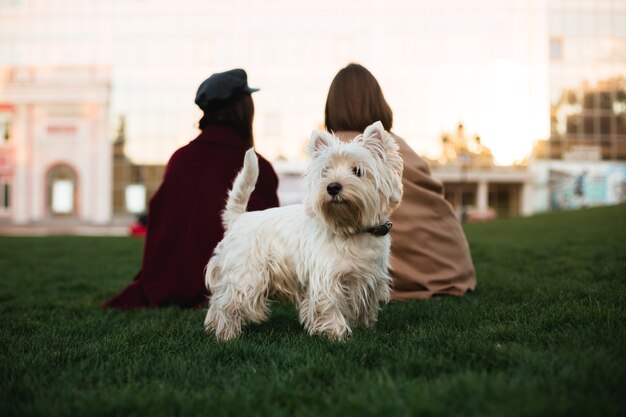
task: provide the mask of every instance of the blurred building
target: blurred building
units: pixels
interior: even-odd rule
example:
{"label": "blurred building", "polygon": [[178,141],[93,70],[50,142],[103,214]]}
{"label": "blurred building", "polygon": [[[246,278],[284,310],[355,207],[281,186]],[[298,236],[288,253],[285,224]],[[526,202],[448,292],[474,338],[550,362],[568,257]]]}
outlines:
{"label": "blurred building", "polygon": [[147,213],[149,200],[158,189],[162,181],[165,168],[164,164],[138,164],[129,159],[125,152],[126,137],[125,118],[121,116],[115,140],[112,146],[113,169],[112,198],[114,221],[120,222]]}
{"label": "blurred building", "polygon": [[626,12],[624,3],[612,1],[580,2],[561,2],[553,0],[548,3],[549,63],[550,73],[549,82],[551,106],[550,111],[550,138],[536,142],[529,165],[534,181],[535,211],[556,210],[622,202],[626,200]]}
{"label": "blurred building", "polygon": [[600,80],[590,85],[585,79],[577,86],[565,88],[551,105],[551,137],[544,141],[539,141],[534,151],[534,157],[539,159],[615,161],[626,160],[626,78],[622,75],[617,75],[612,78]]}
{"label": "blurred building", "polygon": [[[438,160],[426,159],[430,167],[432,176],[443,183],[445,198],[451,203],[459,218],[465,221],[475,221],[531,214],[533,199],[533,177],[525,164],[505,166],[499,166],[494,163],[492,152],[488,147],[482,144],[479,135],[468,135],[460,122],[454,132],[441,134],[443,152]],[[304,197],[304,185],[303,176],[305,169],[305,164],[286,161],[276,161],[274,165],[280,179],[279,190],[280,201],[282,205],[301,203]]]}
{"label": "blurred building", "polygon": [[553,0],[548,3],[549,83],[551,112],[550,117],[551,132],[549,140],[540,144],[535,151],[535,157],[541,159],[586,159],[610,161],[626,159],[626,13],[624,1],[562,2]]}
{"label": "blurred building", "polygon": [[[255,142],[259,151],[275,163],[281,177],[281,202],[299,202],[299,166],[304,163],[303,150],[311,129],[322,126],[325,94],[335,73],[349,62],[361,62],[377,77],[394,112],[394,128],[419,154],[432,158],[433,175],[445,183],[446,196],[461,214],[480,217],[521,215],[539,211],[622,201],[626,196],[624,160],[624,79],[626,72],[626,0],[480,0],[360,2],[323,0],[304,4],[282,0],[267,3],[254,1],[149,0],[101,2],[74,0],[0,0],[0,105],[0,221],[23,223],[47,221],[103,222],[129,218],[145,210],[162,177],[163,164],[172,152],[196,136],[200,112],[192,101],[197,87],[210,73],[236,67],[247,68],[251,85],[263,89],[255,95]],[[481,136],[455,131],[441,139],[441,131],[460,121]],[[500,166],[529,155],[534,140],[539,139],[532,156],[518,165]],[[353,15],[338,26],[334,16]],[[116,134],[119,115],[126,117]]]}
{"label": "blurred building", "polygon": [[438,160],[428,160],[432,170],[432,175],[444,184],[445,197],[453,206],[461,219],[471,221],[532,214],[532,178],[525,165],[499,166],[495,164],[491,150],[482,143],[479,135],[468,135],[465,131],[463,124],[459,122],[455,132],[441,134],[443,152]]}
{"label": "blurred building", "polygon": [[[433,157],[439,152],[438,136],[442,129],[464,119],[467,127],[481,132],[481,137],[503,164],[530,150],[534,138],[545,137],[548,131],[546,114],[546,0],[503,1],[499,0],[391,0],[380,2],[318,0],[314,2],[235,0],[231,1],[181,0],[86,1],[82,0],[0,0],[0,67],[97,65],[111,68],[110,124],[113,132],[118,115],[125,115],[128,140],[125,147],[128,157],[139,164],[164,163],[173,151],[195,137],[200,112],[193,102],[198,85],[212,73],[236,67],[246,68],[251,86],[262,88],[255,96],[255,141],[260,152],[271,160],[304,158],[301,151],[312,130],[323,123],[325,96],[332,79],[339,69],[351,62],[362,63],[377,77],[394,112],[394,128],[417,152]],[[500,130],[522,117],[526,122],[509,133],[509,142],[500,141]],[[354,16],[338,25],[336,16]],[[493,103],[507,102],[506,107]]]}
{"label": "blurred building", "polygon": [[111,217],[111,169],[109,127],[109,73],[107,69],[91,67],[51,68],[40,67],[0,69],[0,196],[0,221],[18,224],[46,222],[83,222],[97,224],[109,222]]}

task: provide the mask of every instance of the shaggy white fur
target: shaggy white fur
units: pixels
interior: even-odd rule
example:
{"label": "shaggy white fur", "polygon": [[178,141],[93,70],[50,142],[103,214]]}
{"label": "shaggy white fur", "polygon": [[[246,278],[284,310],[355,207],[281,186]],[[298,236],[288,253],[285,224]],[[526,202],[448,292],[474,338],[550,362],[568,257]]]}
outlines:
{"label": "shaggy white fur", "polygon": [[380,303],[388,301],[390,278],[388,274],[390,239],[389,234],[373,233],[374,228],[385,223],[402,198],[402,163],[397,144],[380,122],[376,122],[350,142],[344,143],[328,132],[314,131],[307,149],[313,160],[306,173],[307,194],[303,205],[295,205],[250,212],[244,211],[258,178],[258,161],[254,150],[247,151],[242,170],[235,179],[223,216],[226,234],[216,248],[206,270],[206,284],[212,295],[204,324],[206,331],[213,331],[219,340],[228,340],[239,336],[245,323],[263,321],[268,317],[268,300],[279,298],[290,300],[298,308],[301,323],[310,334],[323,334],[332,339],[343,340],[352,333],[351,327],[359,325],[371,326],[376,322]]}

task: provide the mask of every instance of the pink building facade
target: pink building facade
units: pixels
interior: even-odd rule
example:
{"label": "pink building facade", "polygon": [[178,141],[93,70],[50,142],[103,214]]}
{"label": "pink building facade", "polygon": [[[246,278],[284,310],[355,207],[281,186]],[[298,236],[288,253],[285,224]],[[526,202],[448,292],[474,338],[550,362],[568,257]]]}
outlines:
{"label": "pink building facade", "polygon": [[12,224],[81,223],[88,224],[105,224],[111,221],[111,150],[109,132],[109,94],[110,90],[108,70],[94,67],[66,68],[9,68],[0,70],[0,222]]}

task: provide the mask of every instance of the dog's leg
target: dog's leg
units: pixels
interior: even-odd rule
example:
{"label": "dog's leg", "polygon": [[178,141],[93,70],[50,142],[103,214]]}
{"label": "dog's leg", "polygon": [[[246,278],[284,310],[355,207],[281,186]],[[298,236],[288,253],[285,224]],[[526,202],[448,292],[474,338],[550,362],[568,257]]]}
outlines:
{"label": "dog's leg", "polygon": [[318,334],[322,334],[333,340],[343,341],[351,335],[352,331],[346,318],[340,308],[340,302],[336,299],[332,299],[326,295],[320,295],[314,299],[310,296],[300,304],[300,317],[305,328],[311,335]]}
{"label": "dog's leg", "polygon": [[371,327],[377,322],[380,305],[388,302],[390,298],[389,279],[376,279],[374,289],[368,288],[368,294],[365,300],[366,307],[361,311],[357,319],[357,325],[363,325],[366,327]]}
{"label": "dog's leg", "polygon": [[379,302],[374,293],[370,292],[367,299],[365,301],[365,306],[358,312],[360,313],[356,319],[355,324],[356,326],[360,326],[371,327],[376,323],[379,309]]}
{"label": "dog's leg", "polygon": [[209,309],[205,318],[204,325],[206,331],[213,331],[218,340],[224,341],[234,339],[240,335],[243,324],[243,316],[241,306],[243,302],[243,298],[242,294],[231,288],[227,289],[219,288],[215,288],[211,297]]}
{"label": "dog's leg", "polygon": [[262,271],[243,273],[231,273],[228,277],[237,276],[236,282],[230,281],[227,277],[211,287],[212,294],[210,302],[210,306],[205,319],[205,330],[213,331],[219,340],[229,340],[239,336],[244,325],[250,322],[258,323],[267,319],[269,310],[267,296],[268,292],[267,285],[267,274]]}

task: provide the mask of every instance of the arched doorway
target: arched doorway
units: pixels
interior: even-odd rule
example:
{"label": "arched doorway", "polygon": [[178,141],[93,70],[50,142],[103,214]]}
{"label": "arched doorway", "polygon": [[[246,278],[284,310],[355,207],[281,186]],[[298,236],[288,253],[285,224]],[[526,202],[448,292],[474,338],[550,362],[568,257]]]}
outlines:
{"label": "arched doorway", "polygon": [[78,195],[78,190],[77,175],[75,170],[70,165],[61,163],[53,166],[48,170],[47,177],[47,208],[50,217],[74,217],[77,215]]}

